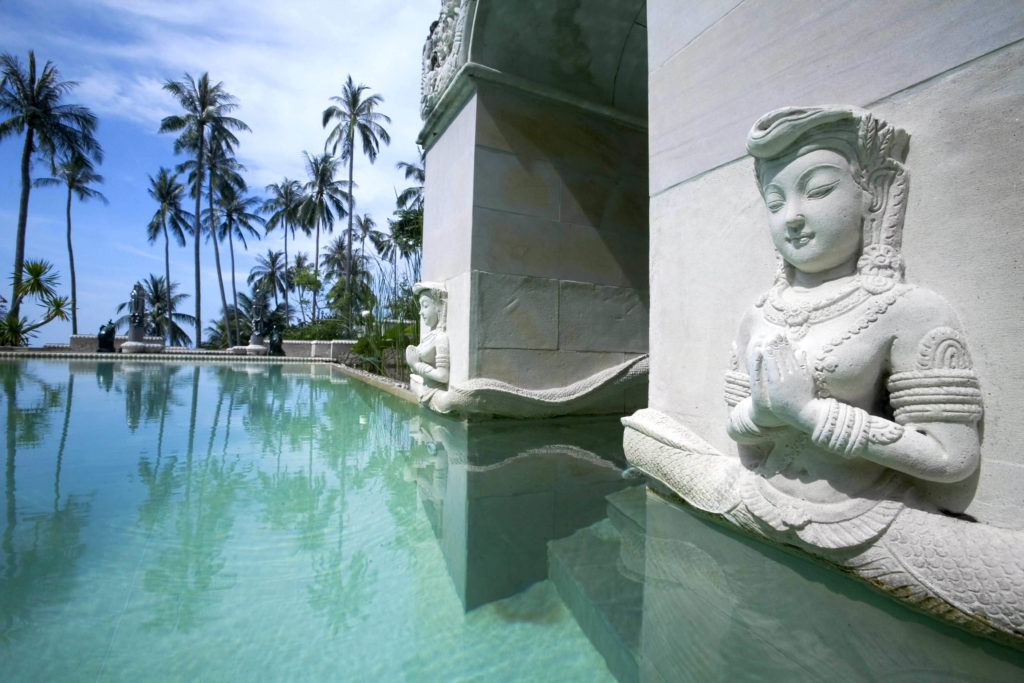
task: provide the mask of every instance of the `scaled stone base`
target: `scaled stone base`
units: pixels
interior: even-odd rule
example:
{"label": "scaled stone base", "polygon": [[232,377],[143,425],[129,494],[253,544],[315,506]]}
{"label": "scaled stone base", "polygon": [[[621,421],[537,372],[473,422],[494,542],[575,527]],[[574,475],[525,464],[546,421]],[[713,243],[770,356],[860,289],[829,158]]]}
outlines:
{"label": "scaled stone base", "polygon": [[[625,419],[624,451],[631,466],[667,488],[694,507],[773,542],[800,549],[825,560],[918,609],[943,618],[969,630],[1024,649],[1024,533],[943,515],[916,497],[913,488],[894,488],[887,498],[869,501],[853,499],[828,511],[829,519],[819,510],[776,508],[763,491],[762,478],[732,457],[722,453],[668,415],[648,408]],[[810,518],[795,526],[777,523],[776,518],[794,519],[802,515]]]}

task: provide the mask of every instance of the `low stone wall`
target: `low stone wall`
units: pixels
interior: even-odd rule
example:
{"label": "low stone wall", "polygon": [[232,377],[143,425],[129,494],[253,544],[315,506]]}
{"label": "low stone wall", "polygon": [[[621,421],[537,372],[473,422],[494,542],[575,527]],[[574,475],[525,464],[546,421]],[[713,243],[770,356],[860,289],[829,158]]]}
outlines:
{"label": "low stone wall", "polygon": [[[77,353],[93,353],[97,351],[98,345],[98,339],[96,334],[82,334],[78,335],[71,335],[70,340],[70,351]],[[143,341],[147,344],[156,344],[163,345],[165,340],[161,337],[157,336],[144,336]],[[114,338],[114,345],[115,351],[120,352],[120,346],[128,340],[127,335],[121,335]]]}
{"label": "low stone wall", "polygon": [[344,362],[348,357],[356,341],[352,340],[311,341],[303,340],[282,340],[282,349],[286,357],[326,359],[338,362]]}

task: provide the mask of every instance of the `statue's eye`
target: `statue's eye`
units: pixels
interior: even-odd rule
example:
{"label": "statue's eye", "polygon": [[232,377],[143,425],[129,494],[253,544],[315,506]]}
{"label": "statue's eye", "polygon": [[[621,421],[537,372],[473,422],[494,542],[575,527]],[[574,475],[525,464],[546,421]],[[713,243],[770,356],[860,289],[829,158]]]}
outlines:
{"label": "statue's eye", "polygon": [[771,213],[777,213],[784,205],[784,198],[777,194],[770,194],[765,196],[765,202],[768,209]]}
{"label": "statue's eye", "polygon": [[807,198],[816,199],[822,198],[830,194],[835,189],[838,184],[838,181],[812,187],[807,192]]}

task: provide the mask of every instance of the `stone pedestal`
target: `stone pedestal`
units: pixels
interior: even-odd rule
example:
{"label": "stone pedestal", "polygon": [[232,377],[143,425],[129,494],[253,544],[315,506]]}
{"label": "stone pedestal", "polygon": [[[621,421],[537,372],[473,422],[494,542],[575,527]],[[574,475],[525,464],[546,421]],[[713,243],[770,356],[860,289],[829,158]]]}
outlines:
{"label": "stone pedestal", "polygon": [[[646,133],[623,118],[596,114],[568,102],[554,100],[498,83],[476,82],[472,93],[450,125],[435,138],[427,154],[423,277],[445,283],[448,293],[448,334],[451,346],[451,384],[475,378],[492,378],[526,389],[547,389],[571,384],[648,351]],[[621,413],[645,402],[645,395],[619,396],[603,407],[604,411]]]}

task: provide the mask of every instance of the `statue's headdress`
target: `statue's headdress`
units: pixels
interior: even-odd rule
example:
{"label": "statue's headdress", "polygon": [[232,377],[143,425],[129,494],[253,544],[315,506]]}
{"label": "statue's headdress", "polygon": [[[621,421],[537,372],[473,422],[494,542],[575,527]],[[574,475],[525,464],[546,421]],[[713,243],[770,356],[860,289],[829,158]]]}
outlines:
{"label": "statue's headdress", "polygon": [[412,288],[415,297],[418,299],[420,295],[425,293],[432,297],[437,304],[439,310],[438,319],[438,323],[435,329],[441,331],[446,330],[447,304],[447,291],[443,283],[425,281],[415,283]]}
{"label": "statue's headdress", "polygon": [[754,124],[747,137],[747,150],[755,159],[755,168],[760,188],[764,162],[823,148],[831,149],[847,157],[854,169],[854,180],[873,198],[864,220],[863,247],[857,266],[864,287],[875,293],[888,290],[904,276],[901,250],[902,234],[910,177],[903,164],[908,150],[909,134],[859,108],[839,105],[815,107],[788,107],[768,112]]}

